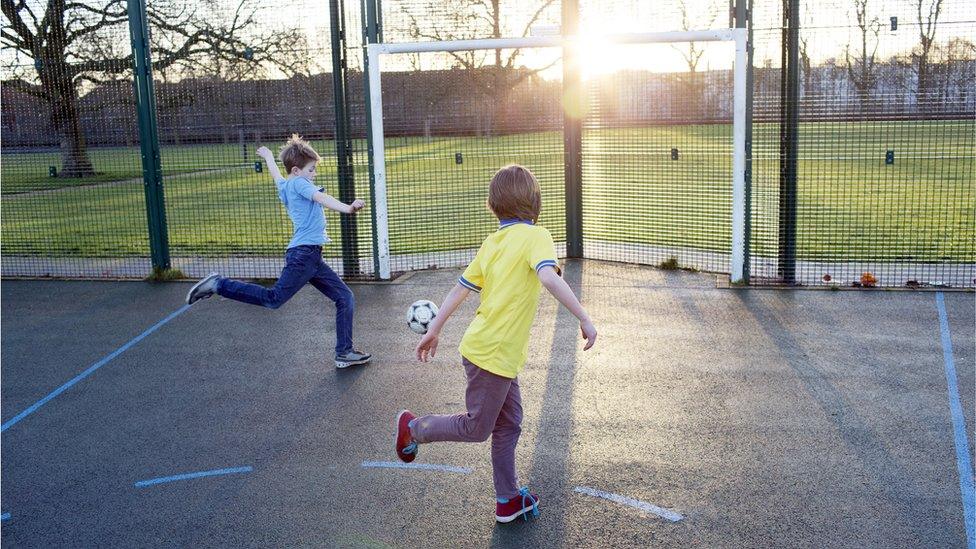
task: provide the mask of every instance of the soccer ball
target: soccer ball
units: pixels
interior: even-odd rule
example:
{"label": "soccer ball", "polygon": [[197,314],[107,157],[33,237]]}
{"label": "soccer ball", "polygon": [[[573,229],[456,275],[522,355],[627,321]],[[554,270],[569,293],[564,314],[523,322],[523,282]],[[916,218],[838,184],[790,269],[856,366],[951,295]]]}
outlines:
{"label": "soccer ball", "polygon": [[438,312],[436,304],[428,300],[419,300],[412,303],[407,312],[407,325],[413,331],[419,334],[426,334],[428,330],[428,326],[436,316]]}

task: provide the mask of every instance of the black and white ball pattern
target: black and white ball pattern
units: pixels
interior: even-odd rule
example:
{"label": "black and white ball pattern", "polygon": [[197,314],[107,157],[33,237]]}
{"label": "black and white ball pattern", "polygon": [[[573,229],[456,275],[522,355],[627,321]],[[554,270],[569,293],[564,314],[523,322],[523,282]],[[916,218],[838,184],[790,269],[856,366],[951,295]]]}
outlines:
{"label": "black and white ball pattern", "polygon": [[428,330],[429,325],[436,316],[438,311],[436,304],[428,300],[417,300],[409,308],[407,314],[407,324],[410,329],[416,333],[421,334],[426,334]]}

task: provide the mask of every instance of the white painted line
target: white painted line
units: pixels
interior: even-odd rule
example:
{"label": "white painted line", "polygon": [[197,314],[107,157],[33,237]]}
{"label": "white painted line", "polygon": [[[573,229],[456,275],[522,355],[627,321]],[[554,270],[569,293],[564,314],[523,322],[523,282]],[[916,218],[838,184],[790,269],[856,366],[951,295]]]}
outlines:
{"label": "white painted line", "polygon": [[404,469],[426,470],[444,472],[463,474],[471,474],[472,468],[447,465],[431,464],[420,464],[396,462],[365,461],[360,465],[364,468],[381,468]]}
{"label": "white painted line", "polygon": [[578,486],[573,490],[576,492],[609,500],[618,503],[636,508],[653,514],[672,522],[677,522],[685,518],[676,512],[656,506],[652,504],[631,498],[586,487]]}

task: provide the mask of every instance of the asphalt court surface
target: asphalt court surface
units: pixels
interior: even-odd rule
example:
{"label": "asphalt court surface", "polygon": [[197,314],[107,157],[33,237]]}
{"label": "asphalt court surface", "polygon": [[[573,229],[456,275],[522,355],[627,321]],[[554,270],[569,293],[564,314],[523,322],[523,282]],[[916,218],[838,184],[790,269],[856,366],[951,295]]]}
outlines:
{"label": "asphalt court surface", "polygon": [[[507,525],[495,525],[488,444],[423,444],[417,463],[465,468],[471,472],[363,468],[363,461],[392,461],[392,417],[403,407],[419,413],[456,413],[463,408],[464,381],[456,346],[477,304],[473,295],[447,326],[435,362],[420,365],[411,358],[416,336],[405,327],[404,310],[417,298],[440,302],[460,272],[452,270],[419,272],[394,285],[357,285],[356,345],[374,354],[372,364],[337,372],[333,365],[334,323],[331,303],[309,286],[276,312],[214,297],[182,312],[2,432],[2,537],[4,546],[337,546],[341,547],[688,546],[966,547],[967,539],[936,294],[932,292],[847,292],[715,289],[714,277],[582,261],[564,269],[601,332],[595,349],[582,353],[575,320],[550,297],[542,298],[521,383],[525,416],[517,457],[520,476],[542,496],[541,516]],[[2,416],[3,424],[182,307],[188,283],[4,281],[2,285]],[[960,399],[972,452],[974,405],[974,293],[944,293]],[[653,513],[580,493],[579,486],[626,497],[681,514],[675,523]],[[245,472],[136,486],[137,482],[173,475],[247,467]]]}

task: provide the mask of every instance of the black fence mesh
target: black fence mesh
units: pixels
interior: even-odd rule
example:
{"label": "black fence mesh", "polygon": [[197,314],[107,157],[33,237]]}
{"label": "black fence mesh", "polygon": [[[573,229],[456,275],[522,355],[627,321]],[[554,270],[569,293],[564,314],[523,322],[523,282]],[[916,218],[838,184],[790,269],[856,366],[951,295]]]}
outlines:
{"label": "black fence mesh", "polygon": [[[382,80],[391,262],[393,271],[432,267],[466,265],[486,236],[497,228],[498,222],[487,207],[488,183],[495,171],[506,164],[519,163],[533,171],[543,190],[543,207],[539,223],[549,229],[558,244],[565,241],[564,161],[563,157],[561,87],[558,50],[529,49],[517,52],[502,50],[502,57],[517,56],[531,57],[534,68],[509,69],[492,65],[471,69],[405,70],[404,61],[433,66],[451,62],[449,53],[427,53],[407,58],[409,54],[384,56]],[[484,57],[486,52],[473,52]]]}
{"label": "black fence mesh", "polygon": [[[562,254],[565,238],[565,219],[561,53],[558,49],[533,48],[516,50],[484,50],[383,56],[382,79],[391,258],[391,268],[395,271],[444,266],[467,265],[485,237],[495,230],[498,223],[486,205],[488,184],[493,173],[505,164],[518,163],[527,166],[538,178],[544,195],[540,224],[550,230]],[[559,23],[561,2],[550,0],[513,1],[429,0],[405,0],[382,3],[382,40],[389,42],[443,41],[526,36],[550,31]]]}
{"label": "black fence mesh", "polygon": [[[173,266],[195,278],[215,269],[226,275],[246,277],[275,277],[280,271],[292,228],[268,170],[254,152],[261,144],[276,152],[293,132],[309,139],[324,160],[318,164],[318,183],[330,194],[339,198],[331,57],[331,32],[327,6],[320,2],[290,2],[283,4],[226,1],[199,5],[190,10],[171,13],[170,3],[149,1],[152,29],[159,131],[165,175],[166,209]],[[326,209],[330,245],[324,247],[325,258],[335,270],[347,278],[372,274],[369,216],[361,215],[346,221],[351,227],[342,228],[342,215]],[[206,57],[179,57],[171,61],[171,53],[192,42],[194,32],[203,27],[220,29],[219,39],[198,47],[207,52]],[[341,260],[343,233],[351,229],[349,238],[356,244],[352,273]],[[360,187],[362,198],[368,198],[368,188]],[[366,165],[359,164],[355,171],[366,171]]]}
{"label": "black fence mesh", "polygon": [[[797,170],[795,193],[784,195],[780,170],[782,116],[789,103],[781,86],[783,50],[782,11],[760,3],[756,17],[752,267],[753,283],[793,282],[806,285],[950,286],[971,287],[976,283],[976,188],[973,167],[976,102],[976,64],[976,10],[971,3],[934,0],[885,2],[854,0],[802,4],[796,54],[799,60]],[[793,281],[783,254],[785,227],[780,217],[787,200],[796,203]]]}
{"label": "black fence mesh", "polygon": [[57,9],[56,2],[19,2],[8,17],[6,8],[0,57],[2,140],[0,163],[0,188],[2,192],[2,276],[54,276],[117,277],[145,276],[150,270],[147,227],[132,82],[129,33],[124,3],[110,4],[102,14],[73,3],[66,8],[70,31],[61,39],[52,38],[41,23]]}
{"label": "black fence mesh", "polygon": [[[834,0],[801,5],[796,102],[791,100],[783,68],[787,50],[783,2],[755,2],[752,11],[754,58],[750,241],[752,284],[926,286],[976,287],[976,183],[973,170],[976,145],[976,6],[961,0]],[[215,269],[232,276],[268,277],[277,275],[291,228],[266,169],[253,154],[259,144],[275,149],[294,131],[311,139],[321,155],[320,182],[331,195],[371,199],[367,131],[369,121],[362,49],[366,17],[364,3],[337,3],[345,30],[339,43],[346,66],[346,140],[337,140],[329,1],[305,0],[269,5],[247,0],[152,0],[148,3],[169,252],[173,266],[192,278]],[[588,42],[580,54],[583,88],[583,250],[588,258],[728,273],[730,266],[733,47],[717,43],[607,46],[596,36],[624,32],[726,28],[732,25],[728,1],[680,0],[664,3],[580,0],[580,30]],[[35,60],[38,23],[57,3],[16,3],[16,21],[5,13],[2,55],[2,276],[142,277],[151,270],[126,2],[103,0],[66,6],[67,44]],[[483,203],[492,171],[510,162],[524,163],[538,175],[544,187],[543,223],[562,245],[567,240],[563,142],[565,87],[560,49],[532,49],[384,56],[383,87],[390,240],[393,271],[463,264],[495,223]],[[380,6],[378,36],[386,42],[447,40],[559,34],[563,5],[557,0],[385,0]],[[329,211],[328,262],[347,277],[375,277],[372,213],[345,219]],[[795,193],[784,169],[789,149],[797,154]],[[795,144],[783,132],[792,107],[799,118]],[[794,244],[789,247],[790,209],[795,207]],[[336,154],[348,145],[348,163]]]}
{"label": "black fence mesh", "polygon": [[[623,45],[605,49],[604,55],[618,59],[625,68],[584,76],[588,107],[583,128],[583,218],[584,252],[586,257],[674,268],[728,272],[731,244],[732,162],[732,70],[690,71],[685,56],[695,57],[699,51],[712,54],[713,61],[730,66],[735,52],[731,44],[677,44]],[[638,70],[642,60],[652,60],[646,69]]]}

